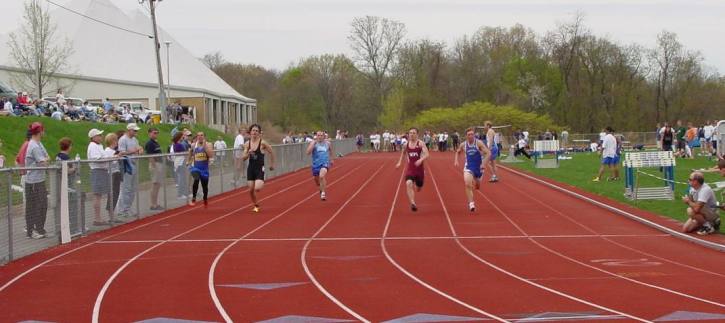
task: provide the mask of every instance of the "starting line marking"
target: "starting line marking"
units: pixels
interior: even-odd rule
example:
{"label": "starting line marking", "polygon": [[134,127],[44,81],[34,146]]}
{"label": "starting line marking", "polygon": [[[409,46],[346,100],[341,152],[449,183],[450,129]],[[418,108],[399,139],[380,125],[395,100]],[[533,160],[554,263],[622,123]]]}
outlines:
{"label": "starting line marking", "polygon": [[[665,237],[672,237],[668,234],[652,234],[650,235],[538,235],[532,236],[514,235],[492,236],[461,236],[457,237],[449,236],[424,236],[418,237],[414,236],[404,237],[385,237],[386,240],[442,240],[465,239],[473,240],[480,239],[528,239],[532,238],[539,239],[555,239],[560,238],[565,239],[588,238],[593,238],[632,237],[636,238]],[[383,239],[380,237],[333,237],[329,238],[315,238],[316,241],[377,241]],[[98,244],[120,244],[143,243],[158,243],[166,240],[109,240],[96,242]],[[220,242],[230,242],[237,239],[176,239],[174,240],[169,240],[168,243]],[[310,238],[248,238],[244,241],[262,241],[273,242],[277,241],[281,242],[288,241],[306,241]]]}

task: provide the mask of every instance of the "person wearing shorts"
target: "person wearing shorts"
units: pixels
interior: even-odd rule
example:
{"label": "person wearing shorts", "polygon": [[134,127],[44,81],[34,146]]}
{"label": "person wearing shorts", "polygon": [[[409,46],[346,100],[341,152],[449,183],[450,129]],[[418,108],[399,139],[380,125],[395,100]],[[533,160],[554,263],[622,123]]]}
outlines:
{"label": "person wearing shorts", "polygon": [[465,133],[466,137],[463,143],[456,147],[456,153],[454,159],[454,166],[458,167],[459,164],[458,160],[461,152],[465,153],[466,162],[464,166],[464,182],[466,195],[469,203],[468,205],[470,213],[475,211],[475,205],[473,195],[473,189],[480,189],[480,180],[483,175],[484,166],[483,162],[490,153],[489,149],[483,144],[483,142],[475,138],[475,132],[473,128],[468,128]]}
{"label": "person wearing shorts", "polygon": [[485,121],[486,136],[485,138],[487,147],[490,149],[490,153],[489,157],[487,161],[490,166],[492,173],[492,175],[489,182],[498,182],[496,167],[496,160],[500,153],[499,147],[496,145],[495,138],[496,134],[494,130],[490,121]]}
{"label": "person wearing shorts", "polygon": [[408,162],[405,175],[407,196],[411,205],[411,210],[414,212],[418,210],[415,200],[415,191],[414,186],[420,191],[424,183],[424,168],[423,163],[429,156],[429,151],[425,144],[418,139],[418,128],[410,128],[408,135],[408,142],[401,150],[401,155],[397,164],[396,163],[396,168],[400,168],[403,157],[405,156]]}
{"label": "person wearing shorts", "polygon": [[605,136],[601,148],[602,158],[602,162],[597,176],[592,180],[595,182],[599,182],[604,172],[605,168],[609,168],[612,172],[612,176],[608,180],[618,180],[618,165],[619,159],[617,155],[617,140],[613,134],[613,130],[611,127],[607,127]]}
{"label": "person wearing shorts", "polygon": [[260,208],[257,197],[257,193],[263,188],[265,176],[265,151],[270,155],[270,170],[274,170],[275,158],[272,147],[265,141],[261,138],[261,127],[257,124],[252,124],[249,129],[250,138],[245,144],[242,159],[245,161],[249,160],[247,170],[247,181],[253,206],[252,212],[260,212]]}
{"label": "person wearing shorts", "polygon": [[309,144],[306,151],[308,155],[311,155],[312,159],[312,164],[311,166],[313,179],[319,190],[320,194],[320,199],[325,202],[326,198],[326,176],[331,166],[333,155],[333,151],[331,142],[325,138],[325,135],[323,131],[317,131],[314,141]]}

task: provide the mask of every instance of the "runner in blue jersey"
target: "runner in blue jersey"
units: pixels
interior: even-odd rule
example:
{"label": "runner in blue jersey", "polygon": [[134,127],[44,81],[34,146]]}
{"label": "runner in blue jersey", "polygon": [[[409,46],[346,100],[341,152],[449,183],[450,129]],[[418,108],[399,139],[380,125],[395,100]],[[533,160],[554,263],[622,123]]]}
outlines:
{"label": "runner in blue jersey", "polygon": [[333,155],[333,150],[331,142],[327,140],[323,131],[317,131],[314,141],[310,142],[307,149],[307,154],[312,156],[312,172],[313,178],[320,191],[320,199],[325,202],[326,196],[325,190],[326,186],[326,175],[331,167]]}
{"label": "runner in blue jersey", "polygon": [[461,152],[466,153],[466,162],[464,166],[464,176],[465,190],[469,204],[469,210],[474,213],[475,210],[475,205],[473,195],[473,189],[479,189],[481,177],[483,176],[483,171],[485,166],[483,162],[489,158],[490,150],[484,145],[482,141],[475,138],[475,132],[473,128],[468,128],[466,131],[466,140],[457,147],[454,159],[454,166],[458,167],[459,163],[458,159]]}
{"label": "runner in blue jersey", "polygon": [[190,151],[191,156],[189,159],[191,165],[190,168],[190,173],[194,180],[192,198],[189,203],[190,207],[195,205],[197,195],[200,181],[202,186],[203,196],[204,207],[208,205],[207,199],[208,195],[209,169],[209,165],[213,160],[214,153],[211,143],[206,142],[204,132],[199,132],[196,136],[196,141],[193,147]]}

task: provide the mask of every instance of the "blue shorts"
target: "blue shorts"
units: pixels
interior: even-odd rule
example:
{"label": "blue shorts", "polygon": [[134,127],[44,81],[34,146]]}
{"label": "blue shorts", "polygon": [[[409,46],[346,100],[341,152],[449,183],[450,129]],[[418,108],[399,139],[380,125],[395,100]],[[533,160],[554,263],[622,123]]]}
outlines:
{"label": "blue shorts", "polygon": [[617,157],[606,157],[602,159],[602,164],[605,165],[617,165],[619,160],[619,158]]}
{"label": "blue shorts", "polygon": [[470,168],[466,166],[464,169],[464,173],[468,173],[472,174],[475,179],[478,180],[483,176],[483,172],[481,171],[480,167],[478,168],[472,169],[473,167]]}
{"label": "blue shorts", "polygon": [[500,152],[497,146],[495,146],[489,151],[491,151],[490,160],[496,160],[497,158],[500,154]]}
{"label": "blue shorts", "polygon": [[324,164],[317,165],[313,165],[312,168],[312,175],[316,177],[319,176],[321,169],[324,168],[329,170],[330,166],[329,167],[329,163],[322,163]]}

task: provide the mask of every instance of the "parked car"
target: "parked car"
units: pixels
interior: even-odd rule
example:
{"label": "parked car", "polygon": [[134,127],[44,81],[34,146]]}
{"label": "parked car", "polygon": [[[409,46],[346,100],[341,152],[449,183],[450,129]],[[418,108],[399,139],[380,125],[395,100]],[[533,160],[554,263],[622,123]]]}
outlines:
{"label": "parked car", "polygon": [[151,110],[143,106],[144,105],[140,102],[123,101],[119,103],[116,109],[121,113],[124,111],[125,107],[129,107],[131,114],[138,119],[144,122],[148,122],[151,120],[151,116],[156,115],[161,115],[161,111]]}
{"label": "parked car", "polygon": [[14,105],[17,101],[17,92],[13,88],[8,85],[4,83],[0,82],[0,97],[5,97],[10,98]]}

